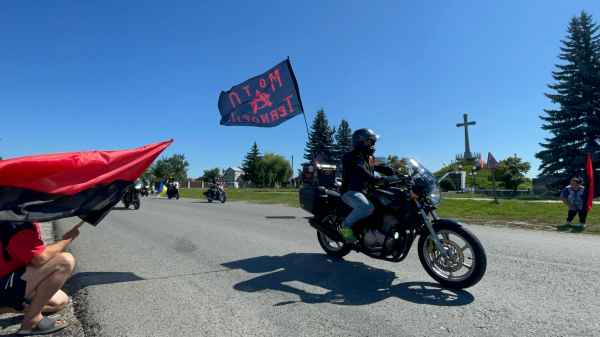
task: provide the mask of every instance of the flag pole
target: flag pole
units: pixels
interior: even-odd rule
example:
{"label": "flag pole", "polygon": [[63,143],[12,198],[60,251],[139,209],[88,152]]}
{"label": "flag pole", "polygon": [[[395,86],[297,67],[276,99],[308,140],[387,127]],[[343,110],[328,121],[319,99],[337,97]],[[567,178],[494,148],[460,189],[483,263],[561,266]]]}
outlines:
{"label": "flag pole", "polygon": [[85,223],[85,222],[83,219],[79,224],[74,227],[79,228]]}
{"label": "flag pole", "polygon": [[313,148],[312,144],[310,140],[310,136],[307,123],[306,116],[303,110],[302,112],[305,122],[306,129],[307,131],[307,135],[309,142],[311,151],[312,159],[313,162],[315,166],[315,176],[317,183],[318,186],[319,184],[317,170],[317,166],[315,162],[315,160]]}

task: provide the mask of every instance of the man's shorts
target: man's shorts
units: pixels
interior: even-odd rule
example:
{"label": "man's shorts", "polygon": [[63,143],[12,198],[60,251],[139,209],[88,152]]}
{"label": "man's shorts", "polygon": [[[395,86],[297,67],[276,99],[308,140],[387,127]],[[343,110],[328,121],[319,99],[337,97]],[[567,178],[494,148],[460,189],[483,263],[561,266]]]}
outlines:
{"label": "man's shorts", "polygon": [[16,310],[20,311],[24,310],[26,304],[25,303],[26,281],[22,280],[21,277],[25,272],[27,267],[25,266],[0,278],[0,307],[10,307]]}

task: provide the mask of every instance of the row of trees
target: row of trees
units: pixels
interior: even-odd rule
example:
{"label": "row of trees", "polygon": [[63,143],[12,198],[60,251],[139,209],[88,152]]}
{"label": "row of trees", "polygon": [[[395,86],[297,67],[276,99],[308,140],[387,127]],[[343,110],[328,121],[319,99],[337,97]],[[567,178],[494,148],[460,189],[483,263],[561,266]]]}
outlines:
{"label": "row of trees", "polygon": [[303,158],[309,161],[313,161],[313,154],[316,158],[320,154],[325,162],[337,165],[341,164],[343,154],[352,150],[351,141],[352,132],[347,121],[343,118],[337,130],[335,126],[330,127],[323,108],[317,111],[316,116],[312,124],[311,129]]}
{"label": "row of trees", "polygon": [[541,174],[561,178],[560,184],[566,185],[571,176],[576,175],[584,176],[587,153],[590,152],[594,168],[598,168],[600,161],[600,36],[597,32],[598,28],[591,15],[583,10],[580,15],[572,18],[567,29],[568,34],[562,42],[561,53],[557,58],[565,64],[556,64],[557,70],[551,73],[556,83],[547,86],[555,92],[545,94],[558,108],[544,110],[547,116],[539,116],[545,122],[541,128],[550,132],[552,136],[540,144],[544,149],[534,156],[543,163],[539,167]]}
{"label": "row of trees", "polygon": [[292,177],[293,173],[293,169],[289,161],[282,156],[274,153],[267,152],[262,156],[256,143],[255,141],[251,149],[244,158],[242,169],[244,173],[241,175],[242,180],[252,182],[256,185],[265,186],[272,183],[280,184],[285,181],[289,181]]}
{"label": "row of trees", "polygon": [[150,181],[163,181],[172,176],[179,181],[188,180],[187,172],[189,165],[188,161],[185,158],[184,154],[174,154],[168,158],[163,156],[162,158],[154,162],[151,166],[146,169],[142,175],[143,178],[149,178]]}

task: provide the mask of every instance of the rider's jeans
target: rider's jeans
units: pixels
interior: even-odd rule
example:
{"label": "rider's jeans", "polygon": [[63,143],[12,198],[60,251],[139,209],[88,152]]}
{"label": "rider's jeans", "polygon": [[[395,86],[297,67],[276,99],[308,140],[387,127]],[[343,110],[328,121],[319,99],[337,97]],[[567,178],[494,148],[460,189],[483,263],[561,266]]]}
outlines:
{"label": "rider's jeans", "polygon": [[342,197],[342,201],[354,209],[344,220],[341,226],[344,228],[350,228],[353,224],[362,219],[368,216],[373,213],[374,209],[373,203],[368,200],[365,195],[359,192],[355,191],[347,191]]}

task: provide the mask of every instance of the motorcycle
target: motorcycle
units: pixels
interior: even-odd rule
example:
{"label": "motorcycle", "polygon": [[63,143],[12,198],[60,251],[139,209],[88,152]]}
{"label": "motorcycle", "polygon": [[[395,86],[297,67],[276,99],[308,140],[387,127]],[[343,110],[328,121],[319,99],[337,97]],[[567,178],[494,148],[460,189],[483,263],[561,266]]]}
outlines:
{"label": "motorcycle", "polygon": [[[317,239],[323,250],[332,257],[342,258],[353,250],[367,255],[373,258],[393,262],[401,262],[407,257],[414,241],[419,236],[417,247],[419,259],[423,267],[430,276],[442,285],[458,289],[470,287],[478,283],[484,275],[487,267],[487,257],[484,249],[477,237],[456,220],[439,218],[434,211],[441,202],[441,189],[433,174],[411,157],[408,162],[411,174],[403,180],[396,176],[381,177],[376,187],[367,194],[367,198],[375,205],[374,213],[351,226],[357,239],[356,243],[347,242],[336,229],[353,209],[341,200],[341,193],[336,189],[342,185],[337,183],[332,186],[305,186],[299,190],[301,208],[315,216],[307,221],[317,232]],[[375,158],[375,164],[387,163],[384,158]],[[405,185],[405,190],[396,186]],[[399,175],[400,171],[394,170]]]}
{"label": "motorcycle", "polygon": [[134,205],[134,209],[137,210],[140,208],[140,193],[142,186],[142,182],[138,179],[128,188],[123,196],[122,201],[125,207],[129,208],[130,205]]}
{"label": "motorcycle", "polygon": [[179,182],[176,181],[174,182],[169,181],[167,184],[167,195],[168,199],[175,198],[175,199],[179,199]]}
{"label": "motorcycle", "polygon": [[145,196],[148,197],[149,193],[149,184],[143,184],[140,192],[141,196]]}
{"label": "motorcycle", "polygon": [[212,185],[210,189],[202,193],[206,196],[205,197],[209,203],[215,200],[219,200],[222,204],[223,203],[225,202],[227,198],[226,193],[221,185]]}

